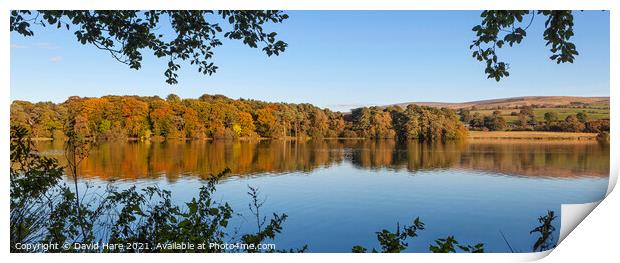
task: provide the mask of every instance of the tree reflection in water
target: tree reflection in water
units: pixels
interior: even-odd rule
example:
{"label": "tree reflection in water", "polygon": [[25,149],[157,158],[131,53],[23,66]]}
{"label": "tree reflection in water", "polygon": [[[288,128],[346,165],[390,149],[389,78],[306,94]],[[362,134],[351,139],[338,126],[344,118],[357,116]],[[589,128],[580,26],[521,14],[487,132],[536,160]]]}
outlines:
{"label": "tree reflection in water", "polygon": [[[360,169],[385,169],[414,171],[440,169],[460,169],[481,171],[506,175],[563,178],[582,176],[607,177],[609,173],[609,146],[587,141],[481,141],[438,143],[431,144],[414,141],[400,142],[393,140],[325,140],[301,142],[300,141],[204,141],[182,142],[175,141],[138,143],[105,143],[92,150],[90,156],[82,163],[79,173],[84,177],[106,180],[111,179],[127,179],[131,180],[165,177],[172,181],[184,176],[194,176],[205,178],[227,168],[231,169],[232,175],[243,176],[265,173],[309,172],[317,168],[341,164],[347,162]],[[62,142],[38,142],[37,147],[45,154],[59,157],[62,153]]]}

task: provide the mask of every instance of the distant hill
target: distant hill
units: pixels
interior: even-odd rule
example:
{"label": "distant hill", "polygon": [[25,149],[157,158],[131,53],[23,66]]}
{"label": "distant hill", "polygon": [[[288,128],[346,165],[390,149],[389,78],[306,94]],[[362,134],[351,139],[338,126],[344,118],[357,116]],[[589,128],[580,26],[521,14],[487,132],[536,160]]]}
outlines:
{"label": "distant hill", "polygon": [[458,109],[475,107],[479,109],[511,108],[525,106],[530,106],[535,105],[548,107],[580,104],[597,105],[609,105],[610,101],[610,97],[588,97],[566,96],[525,96],[523,97],[518,97],[494,99],[474,101],[458,103],[438,102],[409,102],[390,105],[390,106],[397,105],[403,108],[410,104],[414,104],[433,107],[443,107],[453,109]]}

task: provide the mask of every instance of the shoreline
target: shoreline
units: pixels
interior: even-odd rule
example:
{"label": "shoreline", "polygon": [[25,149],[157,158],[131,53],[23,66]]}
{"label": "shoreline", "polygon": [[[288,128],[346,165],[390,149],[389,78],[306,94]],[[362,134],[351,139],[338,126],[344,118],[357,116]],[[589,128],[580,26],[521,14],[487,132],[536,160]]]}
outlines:
{"label": "shoreline", "polygon": [[596,140],[597,133],[584,133],[562,132],[534,131],[469,131],[468,139],[473,140],[572,140],[581,141],[585,140],[589,141],[592,140]]}
{"label": "shoreline", "polygon": [[[596,140],[597,133],[585,133],[563,132],[535,131],[469,131],[466,139],[469,140],[566,140],[585,141]],[[126,142],[135,142],[139,141],[150,142],[179,141],[224,141],[228,140],[251,141],[278,140],[292,141],[297,140],[303,141],[312,140],[312,138],[305,137],[301,138],[290,137],[273,139],[274,138],[251,137],[253,138],[243,137],[242,138],[232,139],[225,139],[203,138],[199,139],[193,138],[148,139],[144,140],[140,140],[139,138],[127,138]],[[373,140],[369,138],[353,137],[326,137],[321,140]],[[38,137],[30,138],[34,141],[54,141],[54,138]]]}

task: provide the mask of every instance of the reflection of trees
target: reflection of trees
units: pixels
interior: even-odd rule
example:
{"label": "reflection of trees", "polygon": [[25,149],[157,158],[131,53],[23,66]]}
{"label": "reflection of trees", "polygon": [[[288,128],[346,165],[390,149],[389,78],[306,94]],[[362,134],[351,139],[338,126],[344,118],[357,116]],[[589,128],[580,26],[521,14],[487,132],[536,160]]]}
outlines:
{"label": "reflection of trees", "polygon": [[374,169],[379,168],[405,169],[412,171],[442,168],[456,168],[470,170],[488,171],[512,175],[531,176],[566,177],[577,176],[607,176],[609,172],[609,146],[598,144],[594,142],[518,142],[510,141],[476,142],[421,143],[413,141],[402,143],[397,143],[391,140],[383,141],[361,141],[353,146],[352,163],[357,167]]}
{"label": "reflection of trees", "polygon": [[514,175],[533,176],[565,177],[578,176],[608,176],[610,163],[609,156],[609,146],[601,145],[591,142],[533,142],[529,143],[519,142],[473,142],[468,144],[467,149],[461,153],[461,159],[460,168],[497,172]]}
{"label": "reflection of trees", "polygon": [[[132,179],[165,176],[172,181],[186,174],[205,178],[229,167],[234,175],[245,175],[261,173],[279,173],[299,171],[308,172],[317,168],[349,161],[356,167],[364,169],[378,169],[383,168],[412,171],[447,168],[488,171],[513,175],[562,177],[579,176],[607,176],[609,172],[609,146],[597,144],[593,142],[499,142],[480,142],[420,143],[413,141],[401,143],[394,140],[323,140],[306,142],[286,141],[248,141],[244,142],[224,141],[204,141],[182,142],[168,141],[160,143],[109,143],[100,145],[97,149],[93,149],[89,157],[83,161],[79,173],[85,176],[103,179]],[[62,154],[62,145],[57,145],[53,142],[38,142],[40,149],[49,154]]]}
{"label": "reflection of trees", "polygon": [[457,162],[462,145],[462,143],[453,142],[443,143],[421,143],[416,141],[412,141],[400,143],[393,140],[384,140],[380,141],[360,141],[353,150],[352,159],[352,163],[357,167],[374,169],[379,168],[387,168],[398,169],[405,168],[410,171],[427,169],[452,167]]}
{"label": "reflection of trees", "polygon": [[[103,144],[92,151],[90,156],[85,160],[80,168],[80,174],[86,177],[95,177],[103,179],[133,179],[164,175],[169,179],[173,180],[185,174],[205,177],[229,167],[233,174],[242,175],[270,172],[277,173],[299,171],[311,171],[317,167],[341,162],[344,157],[342,144],[326,141],[315,142],[275,141],[247,142],[218,141],[210,142],[172,142],[168,141],[160,143],[111,143]],[[43,142],[38,144],[42,151],[57,154],[58,152],[51,143]]]}

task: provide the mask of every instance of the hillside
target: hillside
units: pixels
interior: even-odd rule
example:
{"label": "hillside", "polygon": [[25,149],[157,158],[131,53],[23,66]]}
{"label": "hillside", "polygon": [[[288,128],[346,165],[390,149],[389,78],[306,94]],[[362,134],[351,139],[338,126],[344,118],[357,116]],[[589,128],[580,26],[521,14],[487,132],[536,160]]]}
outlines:
{"label": "hillside", "polygon": [[593,105],[608,106],[610,102],[610,97],[587,97],[565,96],[525,96],[523,97],[518,97],[494,99],[474,101],[458,103],[436,102],[413,102],[394,104],[403,107],[405,107],[410,104],[414,104],[435,107],[444,107],[454,109],[458,109],[475,107],[480,109],[514,108],[515,107],[536,105],[550,107],[574,104],[584,104]]}

